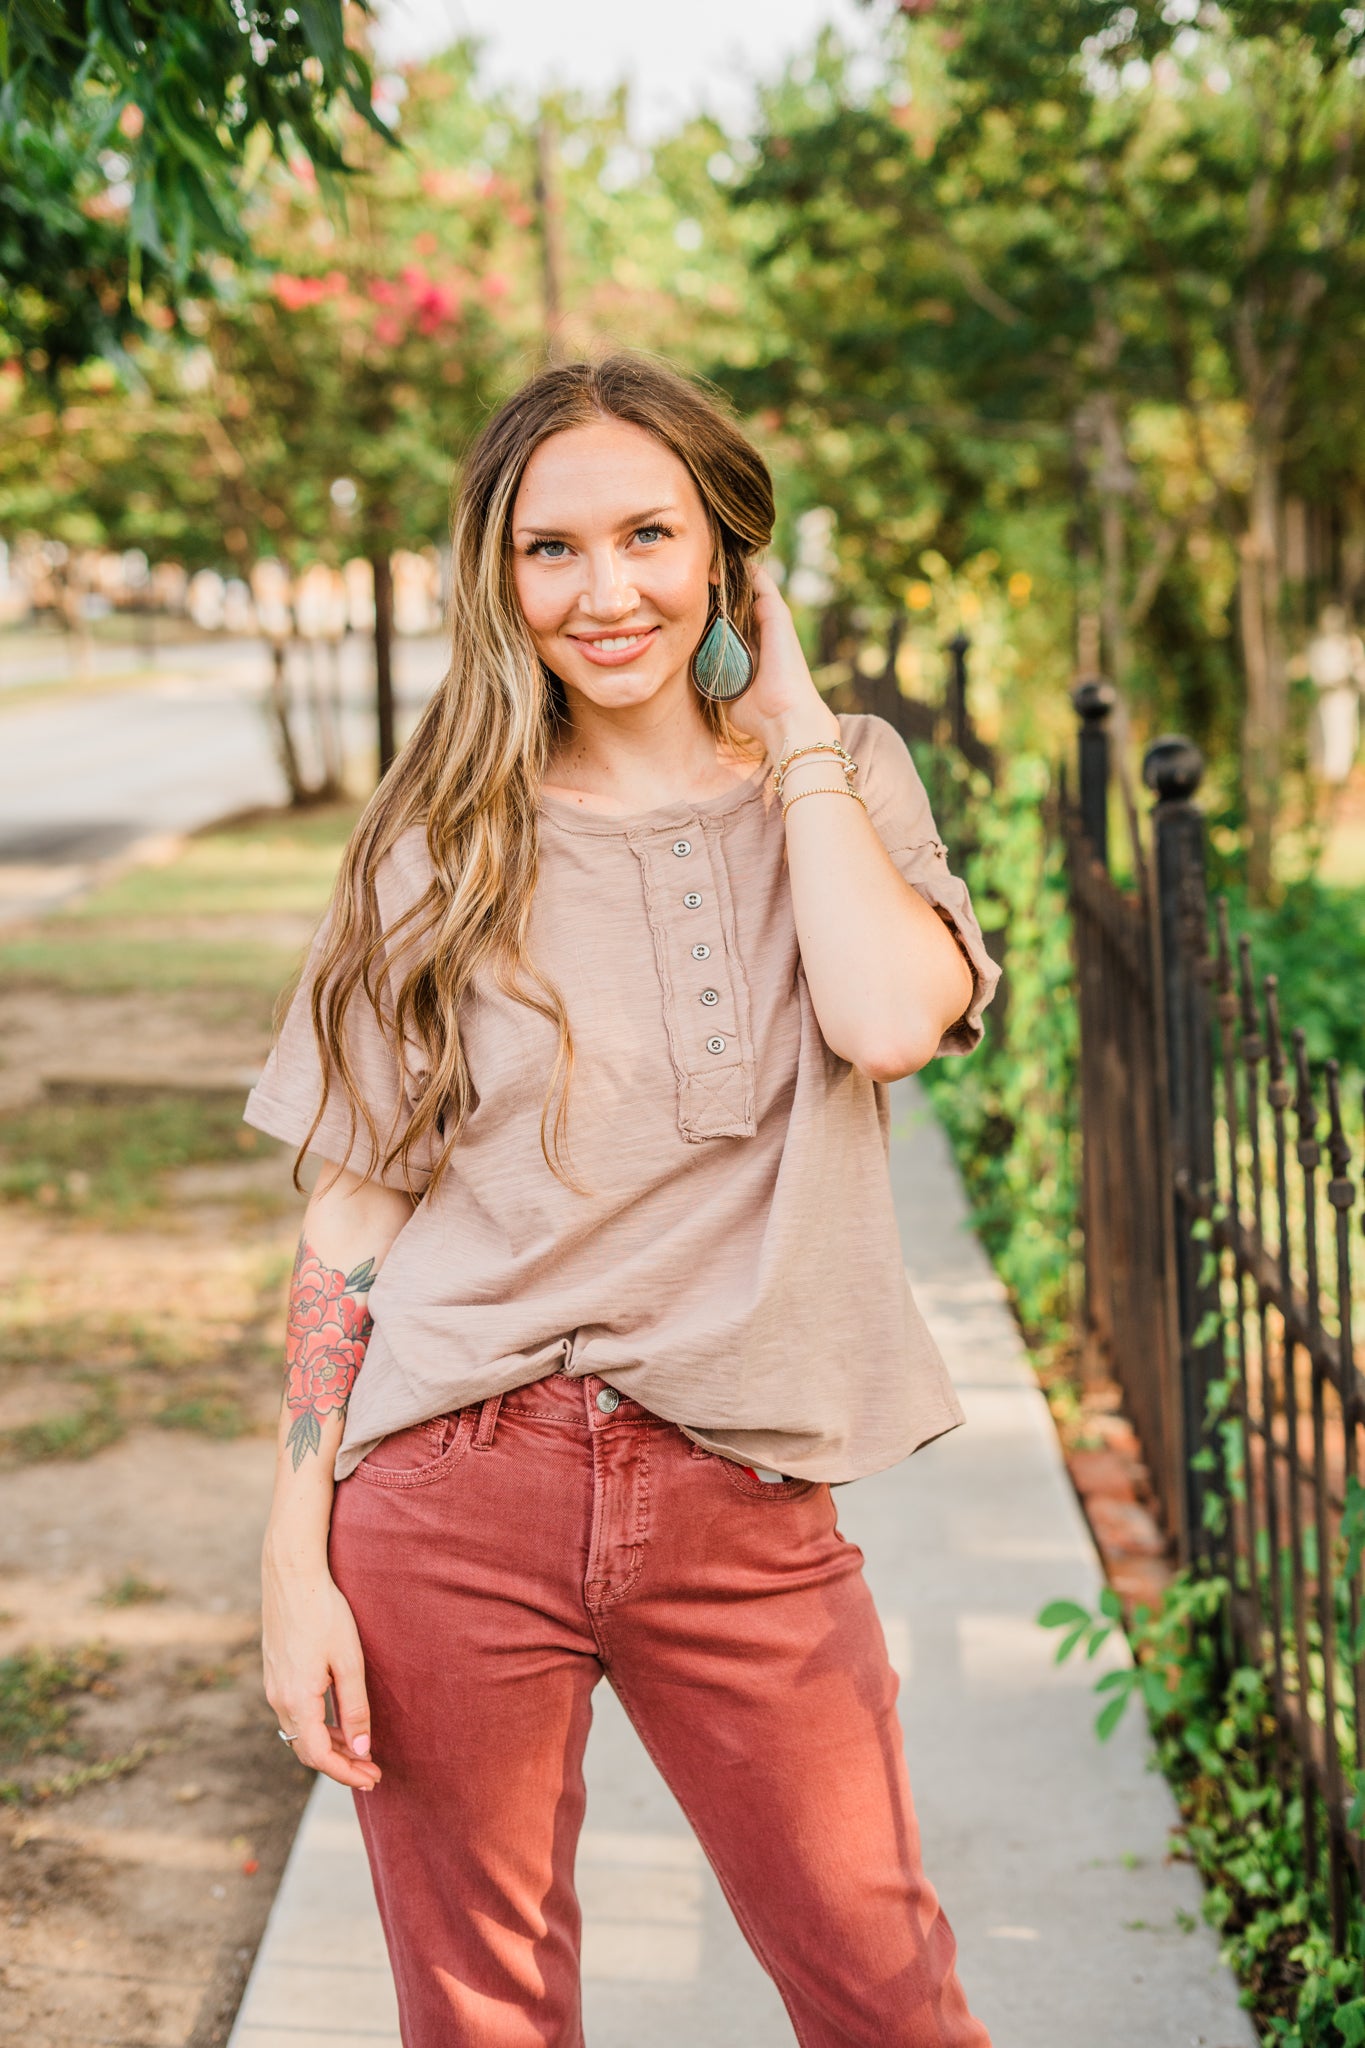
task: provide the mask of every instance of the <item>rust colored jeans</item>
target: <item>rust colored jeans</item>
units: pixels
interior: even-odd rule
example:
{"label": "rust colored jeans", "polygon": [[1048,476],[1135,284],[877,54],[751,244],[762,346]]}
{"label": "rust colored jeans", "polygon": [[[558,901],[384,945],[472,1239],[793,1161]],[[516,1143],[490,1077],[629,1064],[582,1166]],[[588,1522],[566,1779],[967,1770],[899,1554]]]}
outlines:
{"label": "rust colored jeans", "polygon": [[356,1798],[396,1982],[405,2048],[580,2048],[579,1910],[573,1884],[592,1689],[604,1673],[693,1826],[755,1955],[776,1982],[804,2048],[989,2048],[986,2030],[970,2016],[955,1970],[955,1941],[922,1868],[895,1704],[896,1684],[856,1549],[838,1534],[829,1488],[808,1482],[763,1483],[592,1378],[555,1377],[386,1438],[336,1491],[331,1568],[356,1617],[365,1653],[380,1787]]}

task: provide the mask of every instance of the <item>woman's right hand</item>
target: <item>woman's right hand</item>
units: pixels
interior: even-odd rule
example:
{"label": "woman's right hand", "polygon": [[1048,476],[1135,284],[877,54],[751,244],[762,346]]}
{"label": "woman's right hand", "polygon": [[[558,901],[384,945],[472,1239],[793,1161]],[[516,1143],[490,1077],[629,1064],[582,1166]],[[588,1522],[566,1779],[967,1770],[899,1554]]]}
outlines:
{"label": "woman's right hand", "polygon": [[[325,1567],[273,1566],[267,1550],[263,1571],[263,1658],[266,1695],[283,1731],[298,1737],[291,1746],[302,1763],[353,1789],[373,1790],[382,1774],[369,1755],[370,1720],[360,1639],[350,1607]],[[326,1724],[325,1697],[330,1686],[335,1702],[339,1726]]]}

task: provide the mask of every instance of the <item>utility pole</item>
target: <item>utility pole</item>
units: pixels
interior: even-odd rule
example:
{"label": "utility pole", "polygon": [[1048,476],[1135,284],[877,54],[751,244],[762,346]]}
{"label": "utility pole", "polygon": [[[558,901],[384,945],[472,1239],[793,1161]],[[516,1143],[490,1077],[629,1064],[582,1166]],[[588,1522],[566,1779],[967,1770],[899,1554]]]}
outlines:
{"label": "utility pole", "polygon": [[536,165],[534,194],[542,257],[542,287],[546,348],[547,355],[554,360],[560,353],[560,327],[563,316],[563,279],[564,273],[561,196],[558,187],[557,156],[557,129],[553,114],[542,105],[536,129]]}

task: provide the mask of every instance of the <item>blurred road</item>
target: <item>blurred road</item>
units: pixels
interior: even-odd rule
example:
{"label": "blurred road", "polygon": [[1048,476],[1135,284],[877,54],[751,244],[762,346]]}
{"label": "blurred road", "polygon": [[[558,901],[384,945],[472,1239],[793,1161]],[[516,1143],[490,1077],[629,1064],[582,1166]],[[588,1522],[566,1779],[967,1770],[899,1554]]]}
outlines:
{"label": "blurred road", "polygon": [[[121,684],[112,680],[89,689],[55,686],[7,707],[0,694],[0,755],[6,769],[0,807],[0,922],[31,914],[80,891],[97,865],[149,839],[193,829],[247,807],[284,802],[286,791],[262,704],[269,671],[269,655],[259,643],[224,641],[159,653],[157,667]],[[361,763],[373,749],[372,649],[358,639],[343,650],[344,742],[348,758]],[[401,727],[439,681],[446,661],[443,638],[399,640],[395,656]],[[128,669],[132,650],[99,649]]]}

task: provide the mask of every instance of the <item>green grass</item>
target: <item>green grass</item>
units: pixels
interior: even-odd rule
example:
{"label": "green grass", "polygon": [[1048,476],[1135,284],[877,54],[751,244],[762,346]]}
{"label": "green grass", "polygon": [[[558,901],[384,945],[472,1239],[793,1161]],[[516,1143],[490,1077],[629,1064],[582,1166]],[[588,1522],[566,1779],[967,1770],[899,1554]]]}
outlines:
{"label": "green grass", "polygon": [[251,1427],[251,1421],[244,1406],[234,1395],[222,1392],[202,1392],[169,1404],[157,1411],[153,1419],[162,1428],[188,1430],[220,1440],[230,1441],[246,1433]]}
{"label": "green grass", "polygon": [[[338,805],[314,811],[271,813],[190,840],[170,863],[132,868],[83,900],[0,944],[0,982],[63,994],[93,996],[134,993],[148,998],[189,993],[214,1000],[220,1017],[248,1014],[259,1029],[267,1025],[277,998],[299,965],[309,930],[325,908],[342,848],[354,822],[354,806]],[[176,1168],[227,1161],[270,1144],[240,1124],[241,1101],[169,1092],[163,1097],[137,1101],[44,1103],[0,1122],[0,1196],[121,1226],[140,1220],[165,1203],[165,1176]]]}
{"label": "green grass", "polygon": [[79,902],[46,918],[41,925],[0,943],[0,980],[80,994],[171,993],[200,989],[272,1001],[298,964],[307,927],[321,916],[355,812],[352,805],[340,805],[299,813],[275,813],[192,839],[170,863],[132,868]]}
{"label": "green grass", "polygon": [[137,1743],[126,1753],[75,1766],[69,1770],[26,1783],[17,1778],[0,1779],[0,1805],[12,1806],[70,1797],[90,1785],[108,1783],[131,1774],[151,1757],[161,1753],[168,1746],[165,1738]]}
{"label": "green grass", "polygon": [[0,1462],[25,1464],[60,1459],[87,1459],[122,1438],[128,1425],[120,1410],[116,1386],[106,1375],[89,1376],[94,1396],[80,1407],[0,1432]]}
{"label": "green grass", "polygon": [[19,1311],[0,1321],[0,1367],[39,1367],[47,1377],[72,1368],[87,1372],[95,1366],[121,1371],[174,1372],[208,1354],[214,1337],[197,1321],[187,1322],[174,1318],[151,1320],[119,1313],[46,1318],[40,1311],[35,1315]]}
{"label": "green grass", "polygon": [[56,1652],[41,1648],[26,1649],[0,1661],[0,1758],[11,1763],[37,1755],[79,1753],[71,1726],[79,1696],[108,1689],[108,1673],[121,1661],[116,1653],[98,1644],[70,1651]]}
{"label": "green grass", "polygon": [[161,1601],[167,1597],[167,1588],[163,1585],[145,1580],[136,1571],[127,1570],[118,1580],[111,1582],[99,1596],[101,1605],[114,1608]]}
{"label": "green grass", "polygon": [[56,1211],[84,1215],[107,1226],[124,1227],[144,1220],[164,1205],[167,1194],[165,1176],[179,1168],[221,1162],[270,1151],[274,1143],[241,1123],[241,1101],[230,1097],[169,1095],[144,1100],[105,1102],[45,1102],[0,1122],[0,1197]]}
{"label": "green grass", "polygon": [[41,1300],[20,1304],[0,1325],[0,1385],[6,1370],[37,1379],[49,1409],[35,1420],[0,1429],[0,1470],[37,1462],[85,1460],[121,1440],[133,1428],[150,1425],[230,1442],[262,1426],[267,1390],[277,1388],[279,1287],[290,1263],[287,1253],[262,1258],[246,1312],[221,1325],[203,1317],[117,1313],[43,1317]]}
{"label": "green grass", "polygon": [[112,932],[89,937],[58,927],[50,935],[14,940],[0,947],[0,978],[78,995],[173,994],[200,989],[271,1001],[297,969],[301,949],[242,941],[188,941],[181,937]]}

